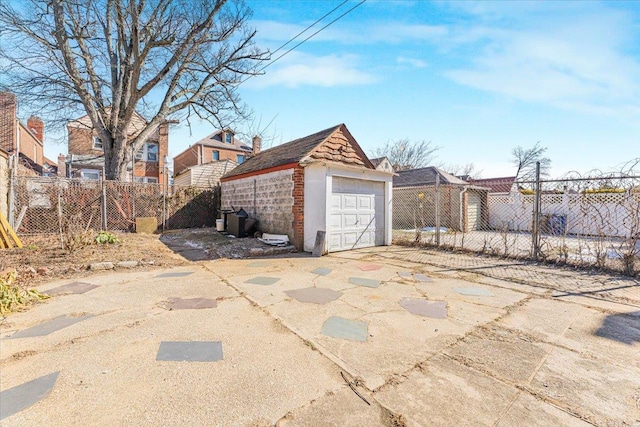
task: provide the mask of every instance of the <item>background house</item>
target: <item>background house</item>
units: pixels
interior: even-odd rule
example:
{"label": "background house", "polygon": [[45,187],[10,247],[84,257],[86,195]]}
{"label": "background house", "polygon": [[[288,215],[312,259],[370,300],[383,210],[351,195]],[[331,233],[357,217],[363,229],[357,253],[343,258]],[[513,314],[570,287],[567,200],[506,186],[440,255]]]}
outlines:
{"label": "background house", "polygon": [[257,154],[225,175],[221,180],[222,208],[242,208],[259,221],[259,228],[264,232],[287,234],[290,240],[299,250],[313,251],[317,231],[326,231],[326,249],[330,252],[370,246],[391,244],[391,220],[392,172],[377,171],[343,123],[305,137],[297,139]]}
{"label": "background house", "polygon": [[187,186],[210,187],[219,185],[221,177],[235,168],[239,164],[231,160],[222,160],[200,165],[188,167],[179,174],[174,176],[174,184],[178,186]]}
{"label": "background house", "polygon": [[486,188],[488,188],[488,192],[491,194],[509,194],[511,191],[517,177],[513,176],[511,177],[483,178],[484,179],[469,179],[468,181],[470,184]]}
{"label": "background house", "polygon": [[394,172],[393,166],[390,162],[387,157],[382,157],[378,158],[370,159],[375,168],[378,170],[390,172]]}
{"label": "background house", "polygon": [[243,163],[249,156],[254,155],[260,152],[262,140],[257,136],[253,137],[252,146],[248,146],[243,142],[236,138],[234,132],[229,129],[226,129],[217,131],[198,141],[173,158],[174,172],[174,176],[177,176],[184,172],[187,168],[217,161],[230,160],[239,164]]}
{"label": "background house", "polygon": [[0,148],[10,155],[17,153],[19,158],[17,172],[18,175],[34,176],[39,176],[43,174],[43,168],[45,161],[43,144],[44,138],[44,121],[32,115],[27,121],[26,125],[17,118],[18,108],[18,101],[14,94],[7,92],[0,92]]}
{"label": "background house", "polygon": [[[90,119],[86,115],[68,123],[68,155],[58,157],[58,174],[62,176],[92,180],[98,180],[102,177],[104,164],[104,152],[102,143],[93,129]],[[142,148],[135,153],[133,165],[127,167],[129,179],[135,182],[152,183],[165,183],[165,158],[168,154],[168,123],[166,122],[160,125],[144,144]],[[147,123],[143,117],[135,113],[128,130],[130,137],[135,137]]]}
{"label": "background house", "polygon": [[435,227],[436,209],[436,179],[439,179],[439,208],[440,226],[457,231],[469,231],[487,228],[488,221],[488,190],[460,179],[435,167],[428,167],[398,172],[393,179],[394,195],[394,229],[408,229],[430,227]]}

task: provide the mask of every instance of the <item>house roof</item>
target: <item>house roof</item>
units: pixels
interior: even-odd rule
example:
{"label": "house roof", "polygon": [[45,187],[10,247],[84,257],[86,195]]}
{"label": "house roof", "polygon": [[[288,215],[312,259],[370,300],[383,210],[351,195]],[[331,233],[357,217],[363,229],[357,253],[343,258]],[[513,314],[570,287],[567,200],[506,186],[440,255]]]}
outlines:
{"label": "house roof", "polygon": [[[252,152],[253,148],[233,136],[231,144],[223,142],[222,138],[223,132],[230,132],[233,134],[228,128],[224,130],[219,130],[194,143],[192,145],[201,145],[218,148],[237,151],[242,152]],[[191,148],[188,148],[180,154],[185,152]]]}
{"label": "house roof", "polygon": [[[344,124],[340,124],[307,136],[290,141],[286,143],[261,152],[250,158],[222,178],[228,178],[240,175],[248,174],[263,170],[294,163],[299,163],[304,160],[326,160],[361,166],[368,169],[376,169],[357,143]],[[339,131],[341,136],[337,137]]]}
{"label": "house roof", "polygon": [[477,179],[473,179],[469,180],[469,183],[480,186],[490,188],[489,193],[509,193],[515,181],[516,177],[512,176],[513,177],[501,177],[495,178]]}
{"label": "house roof", "polygon": [[454,176],[435,167],[427,167],[397,172],[397,176],[394,176],[393,181],[393,187],[403,187],[425,185],[435,185],[436,181],[436,176],[440,176],[440,184],[456,185],[461,186],[469,186],[469,183]]}
{"label": "house roof", "polygon": [[377,168],[385,159],[389,160],[385,157],[382,157],[378,158],[370,159],[371,163]]}

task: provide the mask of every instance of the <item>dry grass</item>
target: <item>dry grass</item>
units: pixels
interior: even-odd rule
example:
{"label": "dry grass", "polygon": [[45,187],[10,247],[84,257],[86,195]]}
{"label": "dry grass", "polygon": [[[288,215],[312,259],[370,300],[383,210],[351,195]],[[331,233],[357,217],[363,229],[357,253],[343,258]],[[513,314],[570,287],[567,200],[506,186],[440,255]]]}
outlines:
{"label": "dry grass", "polygon": [[60,239],[58,235],[21,236],[24,249],[0,249],[0,270],[11,268],[17,271],[18,275],[15,283],[22,287],[32,287],[52,279],[79,277],[88,274],[88,267],[91,263],[100,262],[139,261],[141,268],[165,267],[179,265],[185,265],[187,261],[175,254],[159,240],[159,235],[155,235],[128,233],[114,233],[120,242],[112,244],[91,244],[70,250],[61,249]]}

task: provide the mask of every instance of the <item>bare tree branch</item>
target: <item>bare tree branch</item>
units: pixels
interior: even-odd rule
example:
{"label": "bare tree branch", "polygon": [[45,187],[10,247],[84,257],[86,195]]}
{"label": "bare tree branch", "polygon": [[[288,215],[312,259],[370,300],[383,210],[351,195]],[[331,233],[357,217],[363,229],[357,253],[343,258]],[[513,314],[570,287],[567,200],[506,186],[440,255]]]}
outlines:
{"label": "bare tree branch", "polygon": [[548,176],[552,159],[544,156],[544,155],[548,148],[540,146],[540,140],[534,146],[528,149],[518,146],[512,150],[512,162],[516,168],[516,179],[523,180],[531,180],[535,179],[536,163],[540,161],[540,166],[541,176]]}
{"label": "bare tree branch", "polygon": [[[242,0],[26,0],[20,3],[0,1],[0,87],[8,88],[32,109],[49,121],[61,126],[71,119],[86,113],[94,130],[103,142],[107,179],[123,179],[132,151],[137,151],[162,123],[194,114],[222,128],[237,119],[246,120],[250,115],[238,96],[235,88],[244,76],[257,74],[258,62],[268,59],[268,53],[258,49],[254,44],[255,31],[247,26],[251,13]],[[137,112],[148,121],[139,132],[133,134],[131,126]]]}
{"label": "bare tree branch", "polygon": [[373,153],[373,157],[387,157],[395,171],[407,170],[429,166],[433,162],[436,157],[436,152],[441,148],[433,145],[431,141],[412,141],[407,138],[394,141],[389,141],[381,148],[376,149]]}

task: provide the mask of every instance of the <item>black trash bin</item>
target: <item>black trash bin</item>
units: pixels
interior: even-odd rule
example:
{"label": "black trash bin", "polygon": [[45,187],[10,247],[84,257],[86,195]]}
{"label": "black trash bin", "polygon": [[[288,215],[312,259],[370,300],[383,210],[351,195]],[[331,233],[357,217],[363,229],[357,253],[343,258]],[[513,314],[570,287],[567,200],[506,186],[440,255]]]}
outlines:
{"label": "black trash bin", "polygon": [[247,236],[245,228],[245,221],[248,217],[248,214],[242,208],[240,210],[234,213],[228,215],[227,232],[237,237],[245,237]]}

